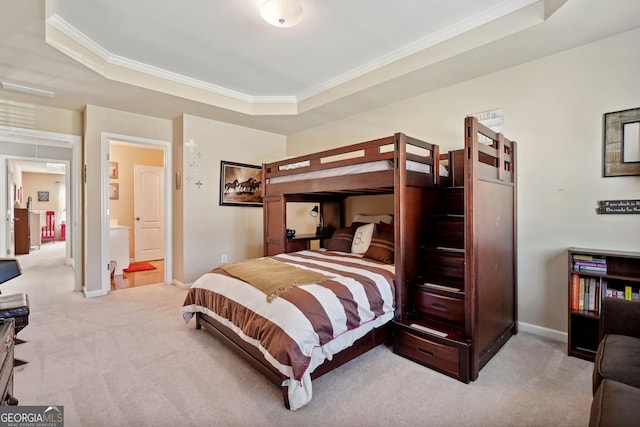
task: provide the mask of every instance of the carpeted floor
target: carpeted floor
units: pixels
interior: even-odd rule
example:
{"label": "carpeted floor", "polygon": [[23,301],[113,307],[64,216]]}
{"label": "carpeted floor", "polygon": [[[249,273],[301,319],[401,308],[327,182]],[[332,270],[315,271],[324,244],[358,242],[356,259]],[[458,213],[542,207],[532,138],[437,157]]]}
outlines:
{"label": "carpeted floor", "polygon": [[73,292],[72,271],[62,263],[64,254],[43,246],[42,250],[21,259],[24,275],[3,285],[2,293],[27,292],[31,299],[30,323],[19,335],[28,342],[16,346],[16,356],[30,362],[15,369],[15,394],[21,405],[60,405],[64,406],[65,426],[385,426],[583,426],[588,425],[592,363],[566,356],[566,344],[523,333],[512,338],[481,372],[477,381],[464,384],[393,354],[390,348],[381,346],[314,382],[312,402],[297,411],[288,411],[283,406],[280,390],[205,332],[184,323],[179,311],[187,291],[168,285],[153,285],[121,290],[99,298],[85,299],[82,293]]}

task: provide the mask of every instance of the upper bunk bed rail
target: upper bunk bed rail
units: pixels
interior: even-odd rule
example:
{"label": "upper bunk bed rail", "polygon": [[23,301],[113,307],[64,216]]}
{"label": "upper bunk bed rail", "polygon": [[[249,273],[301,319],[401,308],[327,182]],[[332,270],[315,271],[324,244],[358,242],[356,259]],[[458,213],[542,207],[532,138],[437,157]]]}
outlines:
{"label": "upper bunk bed rail", "polygon": [[410,176],[409,183],[417,185],[431,185],[439,183],[439,173],[434,174],[434,159],[439,159],[439,149],[437,145],[409,137],[401,133],[397,133],[391,136],[299,156],[262,165],[263,196],[270,195],[315,192],[355,192],[380,191],[393,192],[397,176],[405,173]]}
{"label": "upper bunk bed rail", "polygon": [[501,181],[502,183],[515,184],[515,157],[516,143],[508,139],[501,133],[496,132],[482,124],[475,117],[466,117],[466,145],[469,151],[467,154],[471,160],[477,155],[477,169],[480,179]]}

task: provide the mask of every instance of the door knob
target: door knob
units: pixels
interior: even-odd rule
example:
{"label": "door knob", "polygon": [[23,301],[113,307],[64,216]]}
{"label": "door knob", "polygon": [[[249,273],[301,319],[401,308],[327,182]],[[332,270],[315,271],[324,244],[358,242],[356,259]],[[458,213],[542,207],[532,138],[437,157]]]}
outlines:
{"label": "door knob", "polygon": [[140,217],[136,217],[136,221],[139,221],[140,219]]}

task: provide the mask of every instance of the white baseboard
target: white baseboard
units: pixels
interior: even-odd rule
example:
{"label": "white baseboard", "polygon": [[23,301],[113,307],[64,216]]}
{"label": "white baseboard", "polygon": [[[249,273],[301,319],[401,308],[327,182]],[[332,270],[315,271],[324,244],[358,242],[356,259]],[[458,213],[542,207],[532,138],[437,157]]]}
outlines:
{"label": "white baseboard", "polygon": [[568,336],[567,332],[564,332],[522,322],[518,322],[518,331],[526,332],[544,337],[558,341],[564,342],[568,342]]}
{"label": "white baseboard", "polygon": [[172,283],[174,285],[181,289],[190,289],[193,283],[186,283],[186,284],[180,281],[174,279]]}
{"label": "white baseboard", "polygon": [[108,294],[108,292],[106,293],[101,290],[90,291],[88,292],[87,293],[86,286],[83,290],[86,299],[87,298],[93,298],[103,296]]}

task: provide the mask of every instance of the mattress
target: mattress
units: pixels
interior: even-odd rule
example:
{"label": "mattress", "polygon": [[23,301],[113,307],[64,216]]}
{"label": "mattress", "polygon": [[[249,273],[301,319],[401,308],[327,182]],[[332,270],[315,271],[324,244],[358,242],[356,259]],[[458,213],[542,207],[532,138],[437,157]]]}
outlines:
{"label": "mattress", "polygon": [[[270,184],[329,177],[350,175],[354,174],[389,170],[393,170],[393,163],[388,160],[379,160],[381,161],[369,162],[315,171],[293,173],[289,175],[274,177],[267,179]],[[422,173],[431,173],[431,166],[423,163],[412,161],[407,161],[407,170]],[[279,167],[279,170],[294,170],[300,168],[310,166],[308,161],[301,162],[284,165]],[[440,176],[444,177],[448,176],[448,170],[442,165],[440,165]]]}
{"label": "mattress", "polygon": [[297,286],[268,303],[263,292],[253,286],[227,274],[221,268],[205,274],[195,281],[186,298],[182,310],[186,323],[198,312],[206,314],[233,330],[241,339],[257,348],[276,370],[288,378],[288,393],[290,408],[297,409],[308,403],[312,396],[311,373],[326,360],[331,360],[334,355],[350,346],[373,329],[384,325],[393,318],[395,302],[394,266],[377,262],[357,255],[319,249],[278,255],[271,258],[277,261],[318,272],[332,277],[321,282]]}

